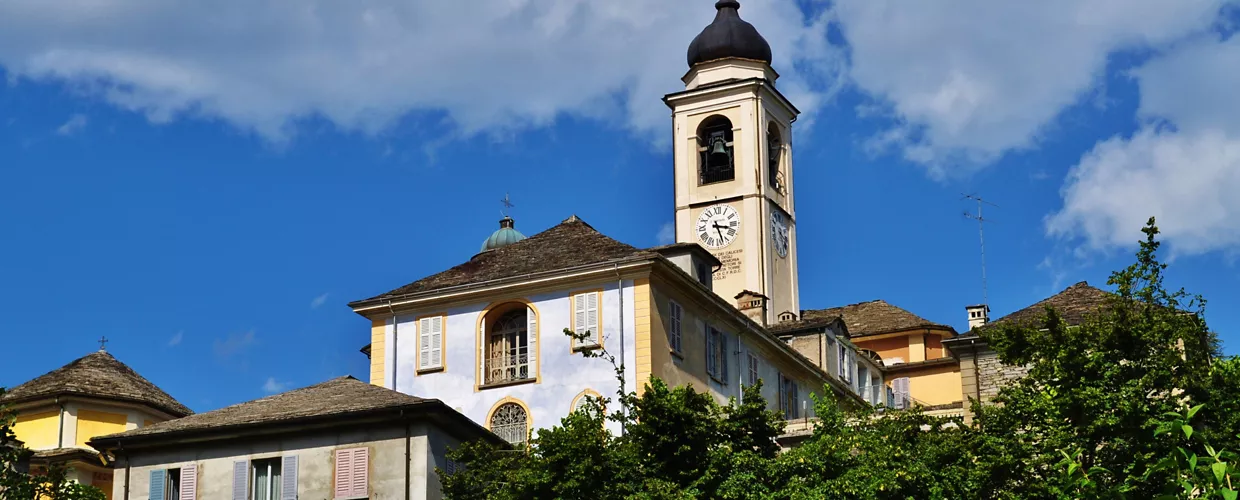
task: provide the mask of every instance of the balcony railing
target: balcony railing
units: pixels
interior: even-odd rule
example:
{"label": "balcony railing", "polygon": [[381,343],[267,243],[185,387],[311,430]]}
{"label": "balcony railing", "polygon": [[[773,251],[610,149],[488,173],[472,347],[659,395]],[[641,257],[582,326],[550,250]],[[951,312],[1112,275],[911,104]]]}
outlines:
{"label": "balcony railing", "polygon": [[504,353],[492,356],[486,360],[485,385],[502,384],[530,379],[527,347],[522,347]]}

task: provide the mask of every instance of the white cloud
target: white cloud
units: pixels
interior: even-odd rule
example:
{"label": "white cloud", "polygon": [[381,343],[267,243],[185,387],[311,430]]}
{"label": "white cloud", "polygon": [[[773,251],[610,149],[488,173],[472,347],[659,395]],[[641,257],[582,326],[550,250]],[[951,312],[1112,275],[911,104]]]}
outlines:
{"label": "white cloud", "polygon": [[67,121],[57,128],[56,133],[63,136],[69,136],[74,134],[83,129],[87,124],[88,120],[86,116],[81,114],[73,114]]}
{"label": "white cloud", "polygon": [[997,2],[990,0],[958,0],[944,3],[912,0],[839,0],[834,8],[851,49],[850,79],[861,89],[885,102],[897,124],[871,139],[870,147],[897,147],[907,159],[927,165],[936,177],[977,168],[1009,151],[1036,147],[1041,133],[1064,111],[1095,89],[1111,54],[1124,49],[1163,45],[1209,28],[1224,0],[1049,0],[1037,2]]}
{"label": "white cloud", "polygon": [[[680,88],[688,43],[715,15],[708,2],[557,0],[479,0],[461,3],[432,0],[376,0],[367,2],[244,0],[169,3],[144,0],[13,0],[0,3],[0,64],[18,78],[71,82],[122,108],[142,112],[157,122],[186,115],[222,119],[278,141],[290,137],[299,118],[322,117],[344,130],[378,133],[412,110],[443,117],[445,134],[503,131],[543,125],[564,114],[596,118],[665,142],[668,113],[659,97]],[[837,81],[839,58],[826,41],[828,18],[823,12],[809,19],[792,0],[747,0],[741,14],[756,25],[772,44],[784,91],[805,111],[813,111]]]}
{"label": "white cloud", "polygon": [[178,331],[168,342],[168,346],[172,347],[179,345],[183,341],[184,333],[183,331]]}
{"label": "white cloud", "polygon": [[676,241],[675,226],[673,222],[667,222],[661,226],[656,236],[657,243],[661,245],[671,244]]}
{"label": "white cloud", "polygon": [[252,330],[242,333],[234,333],[230,334],[224,339],[215,339],[213,346],[214,352],[218,358],[227,359],[232,357],[240,353],[257,342],[255,332]]}
{"label": "white cloud", "polygon": [[328,293],[324,293],[316,297],[311,301],[310,306],[312,309],[316,309],[324,305],[329,295]]}
{"label": "white cloud", "polygon": [[273,394],[283,392],[288,388],[290,384],[278,381],[273,377],[269,377],[263,385],[262,387],[263,391],[269,394]]}
{"label": "white cloud", "polygon": [[1100,143],[1073,168],[1062,191],[1065,206],[1047,219],[1048,234],[1083,242],[1085,248],[1098,250],[1133,246],[1141,237],[1139,230],[1149,216],[1156,216],[1163,237],[1174,255],[1240,250],[1240,157],[1240,99],[1234,92],[1240,85],[1240,38],[1220,42],[1212,38],[1189,42],[1133,71],[1141,90],[1140,115],[1147,124],[1131,137],[1114,137]]}

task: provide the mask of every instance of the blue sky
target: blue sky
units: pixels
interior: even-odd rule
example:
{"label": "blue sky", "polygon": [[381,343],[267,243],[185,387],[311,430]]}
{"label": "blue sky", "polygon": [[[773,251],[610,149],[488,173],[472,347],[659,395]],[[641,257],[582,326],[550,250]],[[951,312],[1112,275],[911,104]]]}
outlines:
{"label": "blue sky", "polygon": [[[468,8],[431,1],[378,1],[366,3],[235,1],[170,10],[155,2],[121,0],[84,7],[71,2],[5,2],[0,12],[0,294],[0,332],[13,355],[0,371],[0,386],[18,384],[94,350],[106,335],[109,351],[197,411],[206,410],[346,374],[365,379],[368,323],[344,305],[463,262],[497,226],[501,197],[511,193],[518,230],[531,235],[575,213],[611,237],[639,246],[656,245],[673,215],[669,119],[659,97],[680,87],[687,43],[714,15],[709,2],[534,0]],[[1210,324],[1237,354],[1240,230],[1240,101],[1231,90],[1240,86],[1240,42],[1231,37],[1235,8],[1218,0],[1090,0],[1005,7],[981,0],[930,6],[894,0],[820,1],[750,0],[740,12],[772,42],[781,87],[805,112],[793,136],[802,308],[825,307],[881,298],[936,321],[964,328],[964,305],[981,301],[977,225],[961,214],[973,207],[960,194],[977,193],[996,203],[986,232],[990,301],[997,316],[1028,305],[1082,279],[1097,285],[1129,261],[1144,218],[1157,215],[1166,234],[1171,284],[1207,296]]]}

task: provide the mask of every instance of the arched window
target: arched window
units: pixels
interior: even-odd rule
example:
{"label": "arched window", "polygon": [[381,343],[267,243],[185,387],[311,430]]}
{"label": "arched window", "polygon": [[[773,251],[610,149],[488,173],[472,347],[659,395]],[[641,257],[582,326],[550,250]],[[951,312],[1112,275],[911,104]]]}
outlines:
{"label": "arched window", "polygon": [[768,148],[768,171],[769,185],[775,190],[782,191],[783,187],[783,175],[781,170],[783,155],[783,143],[781,134],[778,125],[773,122],[768,124],[767,144]]}
{"label": "arched window", "polygon": [[574,398],[572,405],[571,412],[575,412],[590,409],[588,406],[591,398],[597,399],[601,399],[601,395],[598,393],[590,389],[585,389]]}
{"label": "arched window", "polygon": [[491,432],[508,442],[515,445],[527,443],[529,435],[528,415],[524,407],[516,403],[509,402],[501,405],[492,413],[489,424]]}
{"label": "arched window", "polygon": [[531,375],[529,353],[529,337],[527,311],[524,306],[499,315],[496,319],[487,318],[490,323],[487,328],[487,353],[484,385],[497,384],[529,379]]}
{"label": "arched window", "polygon": [[722,116],[715,115],[708,118],[699,126],[697,136],[699,158],[700,184],[730,181],[734,179],[734,147],[732,125],[728,119]]}

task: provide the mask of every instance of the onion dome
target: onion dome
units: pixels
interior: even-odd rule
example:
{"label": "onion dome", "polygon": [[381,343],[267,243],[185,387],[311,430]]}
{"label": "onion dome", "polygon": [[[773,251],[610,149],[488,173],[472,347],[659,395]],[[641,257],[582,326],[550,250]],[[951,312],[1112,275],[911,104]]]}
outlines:
{"label": "onion dome", "polygon": [[738,13],[741,4],[736,0],[719,0],[716,4],[717,14],[713,22],[704,29],[691,43],[688,50],[687,59],[690,67],[705,62],[726,58],[740,58],[760,61],[770,64],[772,60],[771,48],[768,43],[751,24],[741,19]]}
{"label": "onion dome", "polygon": [[516,222],[510,217],[506,216],[499,221],[501,227],[489,236],[484,242],[481,248],[481,252],[497,249],[520,241],[527,238],[514,228]]}

